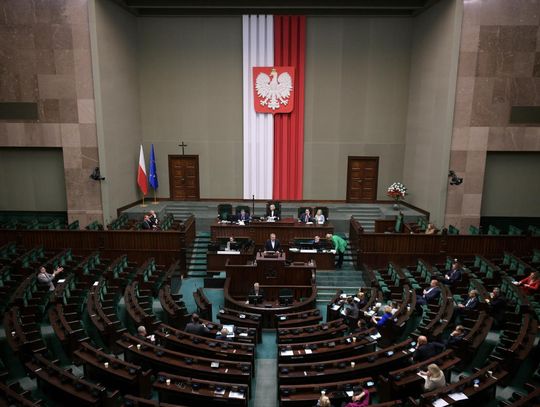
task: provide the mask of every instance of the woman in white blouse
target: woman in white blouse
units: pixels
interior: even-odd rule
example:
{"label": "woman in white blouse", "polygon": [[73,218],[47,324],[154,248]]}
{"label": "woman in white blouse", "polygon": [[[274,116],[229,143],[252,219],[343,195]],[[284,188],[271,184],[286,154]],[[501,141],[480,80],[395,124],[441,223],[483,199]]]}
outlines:
{"label": "woman in white blouse", "polygon": [[323,214],[321,209],[318,209],[316,213],[315,218],[317,224],[324,224],[325,222],[325,217]]}
{"label": "woman in white blouse", "polygon": [[435,364],[430,364],[427,368],[427,372],[420,372],[425,381],[424,386],[424,390],[427,392],[440,388],[445,387],[446,385],[446,380],[444,374],[440,368]]}

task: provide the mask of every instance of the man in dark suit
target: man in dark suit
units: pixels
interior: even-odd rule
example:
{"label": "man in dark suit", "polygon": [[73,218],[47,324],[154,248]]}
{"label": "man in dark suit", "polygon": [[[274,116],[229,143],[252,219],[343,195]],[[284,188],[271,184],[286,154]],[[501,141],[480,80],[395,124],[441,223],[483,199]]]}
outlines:
{"label": "man in dark suit", "polygon": [[280,216],[280,211],[276,208],[275,204],[270,204],[267,210],[267,211],[266,215],[268,219],[277,220],[279,220]]}
{"label": "man in dark suit", "polygon": [[417,345],[416,349],[413,355],[413,360],[415,363],[422,362],[435,356],[441,353],[444,349],[444,345],[440,343],[434,342],[428,342],[427,337],[425,336],[419,336],[418,338]]}
{"label": "man in dark suit", "polygon": [[258,282],[255,282],[252,289],[250,290],[249,295],[253,295],[260,296],[264,297],[264,291],[260,286]]}
{"label": "man in dark suit", "polygon": [[439,286],[439,282],[435,279],[432,279],[429,288],[423,290],[423,295],[417,295],[417,305],[425,305],[431,302],[437,301],[441,294],[441,290]]}
{"label": "man in dark suit", "polygon": [[462,268],[461,264],[457,261],[455,260],[452,264],[452,266],[450,270],[445,274],[445,278],[442,282],[447,285],[453,286],[460,282],[462,278]]}
{"label": "man in dark suit", "polygon": [[247,304],[250,302],[249,297],[255,296],[258,298],[253,302],[258,303],[263,302],[264,298],[264,291],[260,286],[258,282],[255,282],[252,289],[249,291],[248,296],[246,303]]}
{"label": "man in dark suit", "polygon": [[322,241],[320,240],[320,236],[315,236],[314,239],[313,245],[313,249],[320,251],[327,249],[327,243],[326,241]]}
{"label": "man in dark suit", "polygon": [[490,294],[490,298],[485,299],[485,300],[489,307],[489,314],[495,319],[495,328],[501,328],[504,324],[506,317],[506,311],[507,303],[505,298],[500,292],[499,288],[495,287]]}
{"label": "man in dark suit", "polygon": [[467,302],[459,304],[458,305],[459,310],[462,310],[473,311],[477,309],[479,305],[479,300],[477,295],[477,291],[473,289],[469,291]]}
{"label": "man in dark suit", "polygon": [[462,342],[464,339],[466,334],[464,326],[460,325],[457,325],[451,333],[447,341],[446,342],[446,346],[449,347],[455,348],[459,347]]}
{"label": "man in dark suit", "polygon": [[250,215],[243,209],[241,209],[240,213],[237,214],[237,220],[240,221],[245,222],[249,222],[251,219]]}
{"label": "man in dark suit", "polygon": [[150,222],[150,217],[147,215],[145,215],[143,221],[141,225],[141,228],[145,230],[150,230],[152,229],[151,220]]}
{"label": "man in dark suit", "polygon": [[308,208],[306,208],[304,214],[303,212],[300,216],[300,221],[304,223],[312,222],[313,220],[312,215],[311,217],[310,209]]}
{"label": "man in dark suit", "polygon": [[193,313],[191,320],[191,322],[187,324],[185,328],[185,332],[192,334],[203,336],[204,336],[208,335],[210,331],[208,329],[205,325],[200,323],[199,317],[197,313]]}
{"label": "man in dark suit", "polygon": [[279,251],[281,247],[280,244],[279,240],[276,239],[276,235],[273,233],[271,234],[270,235],[270,239],[266,241],[265,246],[265,251]]}

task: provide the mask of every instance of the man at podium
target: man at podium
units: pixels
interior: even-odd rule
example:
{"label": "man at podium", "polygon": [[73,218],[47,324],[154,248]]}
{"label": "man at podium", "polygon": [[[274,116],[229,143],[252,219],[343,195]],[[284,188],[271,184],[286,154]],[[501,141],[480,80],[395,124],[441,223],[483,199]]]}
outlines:
{"label": "man at podium", "polygon": [[270,234],[270,239],[266,241],[265,246],[265,251],[279,251],[281,248],[279,240],[276,239],[276,235],[273,233]]}

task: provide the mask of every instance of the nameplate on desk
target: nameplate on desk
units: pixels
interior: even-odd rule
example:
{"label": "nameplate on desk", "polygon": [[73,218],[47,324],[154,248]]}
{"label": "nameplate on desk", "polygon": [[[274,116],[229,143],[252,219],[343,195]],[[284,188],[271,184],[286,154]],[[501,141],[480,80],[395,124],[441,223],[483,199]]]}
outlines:
{"label": "nameplate on desk", "polygon": [[64,279],[60,279],[59,281],[58,279],[58,284],[64,283],[66,280]]}
{"label": "nameplate on desk", "polygon": [[315,249],[304,249],[300,250],[300,253],[317,253],[317,250]]}
{"label": "nameplate on desk", "polygon": [[281,351],[281,356],[293,356],[294,354],[295,353],[291,350]]}
{"label": "nameplate on desk", "polygon": [[440,398],[432,402],[434,407],[444,407],[449,405],[449,403],[444,400],[445,399]]}
{"label": "nameplate on desk", "polygon": [[289,249],[290,252],[296,252],[294,253],[299,252],[300,252],[300,249],[298,248],[293,248],[295,247]]}
{"label": "nameplate on desk", "polygon": [[223,255],[239,255],[240,253],[240,251],[232,250],[226,251],[228,250],[221,250],[216,252],[218,253],[216,254]]}

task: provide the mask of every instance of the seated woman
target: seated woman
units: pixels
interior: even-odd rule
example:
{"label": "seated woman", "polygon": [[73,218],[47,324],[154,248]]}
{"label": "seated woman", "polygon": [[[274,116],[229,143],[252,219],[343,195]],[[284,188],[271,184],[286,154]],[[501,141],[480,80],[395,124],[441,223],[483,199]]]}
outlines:
{"label": "seated woman", "polygon": [[325,222],[325,218],[324,214],[323,214],[321,209],[318,209],[315,216],[315,220],[317,224],[324,224]]}
{"label": "seated woman", "polygon": [[420,372],[420,375],[425,379],[424,387],[425,392],[429,392],[446,386],[446,380],[444,374],[439,367],[435,364],[431,364],[427,366],[427,371]]}
{"label": "seated woman", "polygon": [[352,397],[351,401],[343,406],[346,407],[365,407],[369,405],[370,399],[370,395],[369,391],[364,389],[360,389],[359,391],[355,391],[355,393]]}
{"label": "seated woman", "polygon": [[537,271],[533,271],[529,276],[522,280],[514,284],[522,287],[522,291],[527,295],[533,295],[540,291],[540,277]]}
{"label": "seated woman", "polygon": [[384,313],[381,317],[377,316],[373,316],[371,320],[373,324],[377,326],[377,328],[380,328],[389,324],[393,323],[393,310],[392,306],[388,305],[384,307]]}
{"label": "seated woman", "polygon": [[425,231],[425,234],[430,235],[437,234],[437,229],[433,223],[429,223]]}
{"label": "seated woman", "polygon": [[318,401],[316,405],[316,407],[332,407],[332,405],[328,396],[325,395],[324,392],[321,392],[321,396]]}

